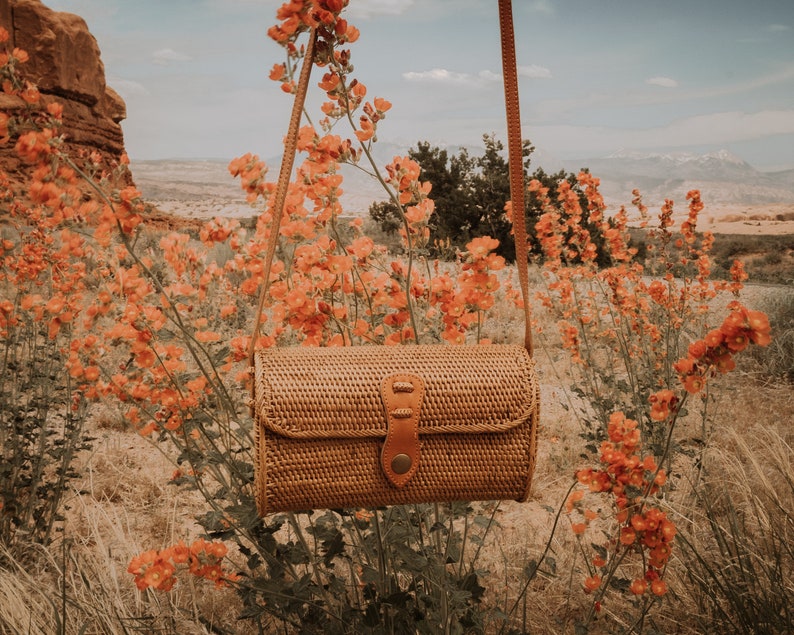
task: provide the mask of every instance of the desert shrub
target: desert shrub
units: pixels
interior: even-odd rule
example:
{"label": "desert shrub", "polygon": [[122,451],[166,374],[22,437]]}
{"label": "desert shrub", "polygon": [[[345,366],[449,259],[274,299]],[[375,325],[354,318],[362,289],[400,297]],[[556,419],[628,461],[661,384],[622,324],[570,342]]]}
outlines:
{"label": "desert shrub", "polygon": [[730,269],[735,258],[741,260],[752,280],[757,282],[777,284],[790,284],[794,277],[794,239],[788,235],[750,236],[738,235],[716,235],[712,253],[715,277],[729,279]]}
{"label": "desert shrub", "polygon": [[[512,238],[511,227],[504,214],[504,206],[511,196],[507,160],[503,155],[504,145],[492,135],[483,135],[485,150],[481,156],[472,156],[463,148],[455,155],[450,155],[447,150],[433,146],[425,141],[408,150],[408,157],[420,167],[419,179],[432,185],[433,213],[428,222],[429,236],[426,246],[434,257],[452,257],[472,239],[485,236],[497,239],[496,253],[510,261],[515,260],[515,246]],[[374,202],[369,209],[370,218],[387,234],[397,232],[402,226],[401,214],[395,201]],[[528,168],[533,148],[527,140],[523,142],[524,170]],[[527,212],[531,218],[531,208],[527,205]]]}
{"label": "desert shrub", "polygon": [[[87,292],[90,277],[88,264],[72,257],[72,242],[76,237],[66,229],[53,236],[53,225],[46,220],[47,209],[42,198],[52,194],[43,191],[39,200],[28,206],[21,203],[6,177],[0,177],[0,204],[4,218],[3,235],[0,244],[0,425],[0,546],[18,557],[31,545],[49,545],[59,527],[60,509],[71,482],[77,477],[73,462],[80,451],[91,446],[84,428],[88,407],[87,397],[69,372],[66,362],[73,335],[73,320]],[[17,50],[9,54],[0,74],[8,88],[32,99],[37,94],[21,81],[13,70],[28,57]],[[52,122],[54,115],[46,111],[27,119],[10,119],[4,115],[0,122],[23,138],[36,134],[35,130]],[[8,134],[8,129],[0,131],[0,137]]]}
{"label": "desert shrub", "polygon": [[[420,166],[420,178],[431,185],[434,208],[428,224],[429,229],[428,250],[432,256],[446,260],[454,260],[455,254],[473,238],[486,236],[497,239],[499,243],[495,251],[509,262],[514,262],[516,253],[511,225],[502,211],[510,196],[507,159],[503,156],[504,145],[492,135],[483,135],[485,150],[481,156],[472,156],[467,149],[461,149],[457,155],[449,155],[447,150],[433,146],[428,142],[420,142],[408,151],[408,156]],[[579,198],[581,213],[576,221],[588,230],[597,249],[596,261],[601,265],[607,264],[608,258],[600,222],[591,222],[585,194],[575,173],[548,173],[539,166],[528,177],[540,183],[555,197],[558,185],[564,183]],[[402,225],[399,211],[393,200],[374,202],[369,209],[370,220],[387,236],[396,233]],[[537,249],[533,226],[542,213],[542,204],[531,191],[525,202],[525,212],[530,247],[539,259],[543,257],[542,250]],[[524,172],[528,173],[534,146],[525,139],[522,147]],[[560,213],[565,214],[565,208],[560,208]]]}
{"label": "desert shrub", "polygon": [[[13,317],[13,308],[4,313],[11,318],[3,325],[0,367],[0,543],[19,558],[31,544],[49,545],[60,527],[60,509],[72,481],[79,477],[75,464],[80,451],[90,448],[91,439],[84,428],[89,407],[83,394],[70,379],[65,367],[64,347],[68,346],[69,337],[66,333],[50,338],[41,320]],[[8,294],[17,304],[34,291],[43,290],[37,283],[33,280],[15,279],[16,290]],[[9,291],[9,280],[5,279],[5,290]],[[51,269],[42,275],[53,274]]]}
{"label": "desert shrub", "polygon": [[[765,314],[745,308],[735,299],[727,304],[729,313],[720,326],[711,323],[710,305],[722,294],[737,296],[746,277],[740,262],[733,263],[730,282],[710,280],[713,236],[695,231],[703,205],[698,191],[688,192],[689,213],[676,234],[672,230],[673,203],[668,200],[661,208],[656,225],[651,226],[639,194],[634,193],[639,222],[647,227],[643,239],[647,258],[638,263],[625,208],[602,226],[611,265],[598,266],[598,249],[586,227],[577,221],[582,212],[578,197],[562,182],[555,197],[539,180],[529,184],[545,209],[536,229],[543,250],[546,291],[538,296],[557,327],[557,337],[546,346],[568,352],[574,389],[569,402],[579,417],[584,445],[583,458],[598,464],[576,471],[581,488],[570,494],[565,506],[586,561],[581,568],[585,590],[595,596],[589,612],[579,626],[584,633],[596,620],[606,597],[622,594],[633,595],[635,616],[628,630],[642,631],[650,621],[650,610],[667,591],[665,576],[677,535],[676,510],[670,506],[665,493],[676,486],[667,479],[686,452],[680,442],[684,430],[699,419],[702,433],[714,423],[707,411],[707,387],[716,377],[735,369],[734,356],[752,344],[767,345],[770,341],[770,327]],[[603,219],[604,206],[595,177],[581,172],[578,183],[586,195],[590,220]],[[599,528],[600,540],[584,538],[592,524]]]}

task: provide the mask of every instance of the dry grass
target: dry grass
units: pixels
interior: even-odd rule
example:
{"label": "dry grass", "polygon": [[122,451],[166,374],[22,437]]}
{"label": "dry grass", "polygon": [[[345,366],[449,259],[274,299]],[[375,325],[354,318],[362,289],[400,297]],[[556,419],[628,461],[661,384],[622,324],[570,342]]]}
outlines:
{"label": "dry grass", "polygon": [[166,633],[170,634],[228,632],[218,628],[232,626],[241,607],[231,590],[216,590],[185,575],[171,593],[139,592],[126,570],[129,560],[138,553],[196,537],[200,531],[192,516],[202,510],[202,499],[166,484],[173,466],[146,441],[134,433],[104,431],[82,466],[83,480],[68,501],[63,536],[49,551],[43,549],[34,571],[12,560],[10,569],[0,569],[0,634],[93,634]]}
{"label": "dry grass", "polygon": [[[201,531],[192,518],[206,508],[202,498],[167,484],[174,465],[139,436],[126,431],[105,411],[94,420],[98,439],[91,454],[83,458],[83,479],[69,504],[63,540],[43,554],[35,570],[13,564],[0,572],[0,633],[48,634],[53,633],[252,633],[249,624],[235,620],[242,607],[233,592],[184,577],[170,594],[137,591],[125,567],[134,554],[196,537]],[[689,456],[676,465],[677,490],[671,494],[669,513],[678,513],[677,522],[694,540],[699,553],[719,567],[722,554],[707,530],[709,525],[691,487],[706,485],[714,492],[731,492],[730,503],[748,521],[747,538],[756,540],[778,526],[794,534],[791,523],[794,501],[790,489],[784,497],[779,486],[781,475],[794,484],[792,465],[794,402],[790,386],[758,385],[751,374],[737,375],[709,408],[714,414],[708,434],[690,434]],[[574,470],[582,466],[580,425],[568,404],[566,357],[556,357],[552,348],[539,346],[536,354],[542,386],[541,445],[531,501],[526,504],[502,503],[499,525],[481,559],[482,568],[487,570],[485,608],[511,609],[528,565],[538,562],[551,535],[554,517],[572,482]],[[564,513],[550,543],[549,558],[543,561],[525,599],[514,608],[518,626],[532,633],[573,633],[590,600],[582,593],[583,559]],[[708,598],[714,591],[701,573],[693,572],[683,550],[676,551],[667,576],[672,592],[654,612],[654,627],[661,632],[699,633],[716,616]],[[636,610],[630,597],[610,593],[592,632],[624,632]],[[523,330],[519,311],[505,304],[484,335],[496,341],[519,341]],[[714,512],[726,513],[725,498],[714,495]],[[539,313],[539,324],[551,333],[553,326]],[[790,577],[783,596],[794,598]],[[497,628],[502,622],[495,616],[491,624]],[[593,540],[603,540],[594,529]]]}
{"label": "dry grass", "polygon": [[791,633],[793,615],[789,607],[794,596],[794,468],[792,462],[794,435],[790,423],[794,418],[794,397],[789,385],[762,386],[746,381],[733,385],[723,406],[723,413],[699,463],[691,466],[679,495],[681,499],[679,528],[682,532],[681,548],[673,567],[681,613],[689,618],[681,621],[692,632],[701,632],[703,628],[744,633]]}

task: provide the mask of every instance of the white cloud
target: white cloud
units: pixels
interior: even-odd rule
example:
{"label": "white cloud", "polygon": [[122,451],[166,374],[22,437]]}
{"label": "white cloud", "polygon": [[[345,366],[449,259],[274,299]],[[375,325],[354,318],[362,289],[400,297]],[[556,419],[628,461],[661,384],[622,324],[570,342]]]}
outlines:
{"label": "white cloud", "polygon": [[769,110],[750,113],[736,111],[712,113],[679,119],[664,126],[645,128],[624,128],[601,126],[554,125],[528,127],[528,136],[540,147],[553,152],[580,156],[599,156],[618,148],[633,149],[658,148],[679,148],[708,145],[723,146],[736,142],[757,140],[767,137],[794,134],[794,110]]}
{"label": "white cloud", "polygon": [[478,77],[483,80],[490,82],[496,82],[502,80],[502,75],[489,70],[483,70],[478,73]]}
{"label": "white cloud", "polygon": [[172,62],[181,62],[188,61],[192,59],[189,55],[176,51],[170,48],[163,49],[159,49],[151,54],[151,58],[154,63],[160,65],[168,65]]}
{"label": "white cloud", "polygon": [[518,67],[518,75],[534,79],[547,79],[552,77],[551,71],[547,68],[534,64],[532,65],[523,65]]}
{"label": "white cloud", "polygon": [[604,111],[614,108],[620,108],[663,104],[694,103],[698,100],[709,99],[723,99],[728,96],[739,95],[761,90],[766,87],[790,83],[794,77],[794,63],[789,63],[776,72],[741,80],[736,82],[703,87],[696,86],[686,89],[663,91],[650,91],[639,88],[620,92],[594,92],[556,99],[544,99],[528,106],[534,111],[533,118],[551,122],[560,121],[562,116],[570,117],[578,113],[583,113],[597,109]]}
{"label": "white cloud", "polygon": [[402,74],[403,78],[409,81],[423,81],[447,83],[465,84],[471,82],[473,78],[470,74],[456,72],[445,69],[436,68],[428,71],[410,71]]}
{"label": "white cloud", "polygon": [[[487,69],[479,71],[476,75],[468,73],[461,73],[439,68],[426,71],[409,71],[402,74],[405,80],[415,82],[432,82],[463,85],[478,86],[502,81],[502,74]],[[518,67],[518,72],[520,76],[536,79],[553,77],[547,68],[535,65]]]}
{"label": "white cloud", "polygon": [[772,24],[767,27],[770,32],[786,32],[792,29],[789,25],[781,24]]}
{"label": "white cloud", "polygon": [[[748,113],[737,111],[715,113],[690,117],[673,122],[669,126],[649,131],[652,135],[661,133],[661,136],[668,134],[677,145],[696,144],[713,144],[731,141],[751,140],[774,135],[794,134],[794,110],[767,110],[754,113]],[[655,145],[663,145],[661,137]]]}
{"label": "white cloud", "polygon": [[547,14],[553,14],[555,10],[553,4],[548,0],[535,0],[529,4],[530,9],[535,12]]}
{"label": "white cloud", "polygon": [[135,96],[146,95],[150,95],[149,90],[142,84],[132,80],[127,80],[120,78],[112,77],[107,80],[108,85],[119,93],[123,98],[127,99]]}
{"label": "white cloud", "polygon": [[385,15],[399,15],[409,10],[414,4],[414,0],[357,0],[350,3],[346,10],[346,16],[355,19],[367,19],[374,16]]}
{"label": "white cloud", "polygon": [[678,82],[676,80],[669,77],[661,76],[657,76],[646,79],[645,84],[663,87],[668,88],[675,88],[678,86]]}
{"label": "white cloud", "polygon": [[476,75],[468,73],[462,73],[439,68],[426,71],[415,71],[403,72],[402,77],[406,80],[412,82],[429,82],[467,86],[481,86],[491,83],[501,81],[502,75],[489,70],[485,70],[479,71]]}

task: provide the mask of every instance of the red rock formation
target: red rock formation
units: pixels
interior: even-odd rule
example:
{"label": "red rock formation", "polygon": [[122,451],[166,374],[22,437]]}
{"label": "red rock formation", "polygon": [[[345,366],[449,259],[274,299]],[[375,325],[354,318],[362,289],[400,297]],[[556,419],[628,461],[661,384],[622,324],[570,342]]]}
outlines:
{"label": "red rock formation", "polygon": [[[38,85],[44,106],[50,101],[56,100],[63,105],[63,132],[66,136],[68,150],[73,151],[97,151],[113,164],[118,161],[124,151],[123,135],[120,123],[126,116],[126,105],[119,95],[106,85],[104,70],[98,45],[83,19],[73,14],[53,11],[38,0],[0,0],[0,25],[9,30],[11,47],[19,47],[29,54],[30,60],[20,67],[24,77]],[[10,174],[19,174],[21,167],[13,155],[13,148],[7,144],[0,147],[0,165]],[[0,110],[7,112],[20,108],[22,100],[0,93]]]}

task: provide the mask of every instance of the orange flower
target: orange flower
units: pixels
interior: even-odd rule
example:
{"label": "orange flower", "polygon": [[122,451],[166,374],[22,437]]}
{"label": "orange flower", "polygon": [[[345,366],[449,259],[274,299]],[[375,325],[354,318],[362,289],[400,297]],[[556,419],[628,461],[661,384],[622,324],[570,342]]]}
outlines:
{"label": "orange flower", "polygon": [[148,586],[165,591],[170,590],[174,583],[173,574],[175,570],[171,564],[160,558],[158,558],[153,564],[147,567],[143,574],[143,580]]}
{"label": "orange flower", "polygon": [[714,329],[707,334],[704,339],[705,345],[709,348],[715,348],[721,345],[724,339],[724,334],[723,330],[719,329]]}
{"label": "orange flower", "polygon": [[209,331],[197,331],[195,335],[196,340],[202,343],[208,343],[220,341],[223,338],[217,333]]}
{"label": "orange flower", "polygon": [[635,530],[631,527],[622,527],[620,534],[620,543],[626,546],[634,544],[636,540],[636,534]]}
{"label": "orange flower", "polygon": [[372,139],[375,133],[375,128],[370,119],[362,115],[360,119],[360,129],[355,131],[356,136],[361,143]]}
{"label": "orange flower", "polygon": [[569,513],[572,512],[577,503],[583,499],[584,495],[584,490],[577,490],[572,493],[568,498],[566,502],[566,509]]}
{"label": "orange flower", "polygon": [[237,312],[237,306],[233,304],[228,304],[221,307],[220,312],[220,318],[227,318],[236,314]]}
{"label": "orange flower", "polygon": [[224,582],[223,578],[224,574],[222,568],[217,564],[212,565],[207,565],[203,567],[196,572],[196,576],[204,578],[215,583],[216,587],[220,587],[224,586]]}
{"label": "orange flower", "polygon": [[62,119],[63,113],[63,107],[61,103],[55,102],[50,102],[47,106],[47,112],[54,118],[58,120]]}
{"label": "orange flower", "polygon": [[596,590],[601,584],[602,580],[600,576],[595,575],[585,579],[584,584],[585,592],[590,593]]}
{"label": "orange flower", "polygon": [[671,554],[671,548],[668,544],[662,543],[653,548],[650,555],[653,565],[659,567],[664,566]]}
{"label": "orange flower", "polygon": [[738,331],[725,336],[724,339],[725,346],[732,352],[740,352],[746,348],[749,343],[749,339],[744,331]]}
{"label": "orange flower", "polygon": [[663,421],[669,417],[677,402],[677,398],[674,392],[668,389],[665,389],[650,396],[649,400],[651,404],[651,410],[650,417],[655,421]]}
{"label": "orange flower", "polygon": [[154,366],[156,359],[154,352],[147,348],[137,352],[134,357],[135,357],[135,362],[139,367],[144,368],[150,368]]}
{"label": "orange flower", "polygon": [[699,375],[693,374],[694,375],[689,375],[683,378],[683,386],[686,391],[691,394],[695,394],[701,391],[705,385],[705,378]]}
{"label": "orange flower", "polygon": [[359,100],[363,98],[366,94],[367,90],[365,85],[357,80],[353,80],[350,85],[349,92],[350,94]]}
{"label": "orange flower", "polygon": [[636,514],[632,516],[630,521],[633,528],[637,531],[644,531],[648,529],[648,524],[645,518],[642,515]]}
{"label": "orange flower", "polygon": [[183,564],[188,562],[190,556],[190,552],[187,546],[181,540],[179,543],[168,548],[164,553],[167,553],[169,558],[172,559],[175,564]]}
{"label": "orange flower", "polygon": [[12,52],[11,56],[21,63],[25,63],[29,60],[29,56],[27,52],[17,47],[15,47]]}
{"label": "orange flower", "polygon": [[695,362],[692,358],[682,358],[673,364],[673,368],[681,375],[688,375],[694,373],[696,367]]}
{"label": "orange flower", "polygon": [[648,587],[648,583],[643,579],[640,578],[633,580],[629,588],[630,592],[635,595],[642,595],[646,592]]}
{"label": "orange flower", "polygon": [[736,365],[735,361],[730,353],[726,353],[726,354],[715,357],[713,361],[715,367],[720,373],[724,374],[731,371],[735,369]]}
{"label": "orange flower", "polygon": [[376,110],[380,113],[384,113],[390,109],[391,109],[392,105],[388,100],[378,97],[374,98],[374,106]]}
{"label": "orange flower", "polygon": [[467,250],[475,259],[485,258],[488,254],[499,246],[499,240],[487,236],[483,236],[474,239],[465,245]]}
{"label": "orange flower", "polygon": [[767,315],[759,311],[747,311],[747,321],[750,332],[749,338],[756,344],[762,346],[768,345],[771,341],[770,331],[771,331]]}
{"label": "orange flower", "polygon": [[689,345],[688,350],[688,356],[694,359],[702,358],[707,352],[708,348],[706,342],[702,340],[699,340]]}
{"label": "orange flower", "polygon": [[656,579],[651,582],[651,590],[654,595],[661,596],[667,593],[667,586],[665,581],[660,579]]}

